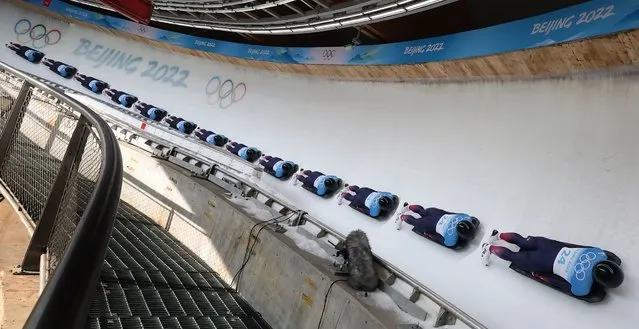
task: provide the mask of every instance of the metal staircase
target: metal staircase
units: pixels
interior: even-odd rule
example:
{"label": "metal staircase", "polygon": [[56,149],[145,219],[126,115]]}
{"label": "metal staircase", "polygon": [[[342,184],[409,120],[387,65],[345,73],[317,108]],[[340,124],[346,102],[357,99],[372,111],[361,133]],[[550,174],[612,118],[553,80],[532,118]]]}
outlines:
{"label": "metal staircase", "polygon": [[266,329],[270,327],[252,307],[245,301],[228,285],[221,281],[217,274],[195,255],[159,226],[125,203],[121,202],[112,236],[107,252],[98,287],[90,310],[87,328],[96,329],[155,329],[159,328],[184,329],[216,328],[223,329]]}

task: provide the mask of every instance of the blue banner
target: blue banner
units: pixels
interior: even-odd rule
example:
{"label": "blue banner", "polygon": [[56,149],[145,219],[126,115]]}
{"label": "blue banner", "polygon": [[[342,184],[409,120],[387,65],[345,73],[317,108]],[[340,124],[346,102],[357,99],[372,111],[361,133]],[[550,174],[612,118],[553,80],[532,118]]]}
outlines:
{"label": "blue banner", "polygon": [[359,65],[379,65],[410,64],[461,59],[539,47],[588,38],[639,28],[639,0],[595,0],[546,14],[486,28],[443,36],[412,41],[378,45],[347,47],[279,47],[257,46],[197,37],[150,27],[130,21],[96,13],[56,0],[27,0],[29,3],[46,7],[55,12],[89,23],[108,28],[122,31],[182,47],[229,56],[247,59],[292,64]]}

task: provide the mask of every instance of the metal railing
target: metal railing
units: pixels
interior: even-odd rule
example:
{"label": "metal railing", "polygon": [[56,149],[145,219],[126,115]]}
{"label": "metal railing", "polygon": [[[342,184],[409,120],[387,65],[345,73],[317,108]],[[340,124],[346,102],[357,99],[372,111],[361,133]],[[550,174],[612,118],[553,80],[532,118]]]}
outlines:
{"label": "metal railing", "polygon": [[[317,239],[329,246],[329,240],[333,243],[343,240],[344,236],[302,210],[282,200],[250,181],[249,176],[261,176],[261,170],[254,164],[233,156],[225,150],[212,147],[208,144],[190,136],[186,137],[165,127],[160,124],[128,111],[124,111],[113,105],[99,100],[95,101],[120,112],[131,119],[123,123],[123,119],[104,112],[102,115],[116,133],[117,138],[148,151],[155,156],[166,160],[191,171],[193,176],[209,180],[231,193],[254,198],[283,215],[295,212],[300,215],[288,225],[304,227],[313,226],[308,237]],[[436,317],[435,326],[452,325],[458,320],[471,329],[487,329],[484,325],[431,289],[381,257],[374,254],[376,267],[384,284],[384,289],[400,307],[415,317],[426,316],[426,313],[436,313],[430,315]],[[429,312],[416,310],[421,306],[406,306],[424,298],[428,300],[427,304],[436,305],[437,309],[430,308]],[[408,297],[391,287],[400,281],[413,288]],[[160,130],[168,136],[179,137],[186,145],[179,145],[153,134]],[[83,95],[75,90],[48,82],[72,94]],[[145,131],[139,130],[139,124],[132,124],[136,119],[147,124]],[[202,146],[199,152],[193,151],[193,146]]]}
{"label": "metal railing", "polygon": [[119,202],[123,171],[118,142],[108,124],[87,107],[61,92],[1,62],[0,63],[0,189],[34,230],[22,263],[15,268],[14,274],[41,274],[41,294],[24,327],[28,329],[85,328],[88,313],[110,239]]}

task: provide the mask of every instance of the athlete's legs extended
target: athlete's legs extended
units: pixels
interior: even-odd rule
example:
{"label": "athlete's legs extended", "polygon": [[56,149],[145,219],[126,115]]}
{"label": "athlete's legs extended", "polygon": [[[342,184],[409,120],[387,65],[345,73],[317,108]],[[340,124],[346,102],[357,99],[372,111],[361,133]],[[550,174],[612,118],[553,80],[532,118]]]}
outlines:
{"label": "athlete's legs extended", "polygon": [[345,199],[350,202],[355,198],[355,195],[345,192],[342,192],[341,195],[342,198]]}
{"label": "athlete's legs extended", "polygon": [[355,185],[349,185],[347,188],[347,192],[350,192],[357,193],[357,191],[361,188]]}
{"label": "athlete's legs extended", "polygon": [[230,152],[232,152],[233,148],[235,148],[237,144],[237,142],[230,141],[226,146],[226,149]]}
{"label": "athlete's legs extended", "polygon": [[[423,206],[419,205],[410,205],[406,203],[405,202],[406,205],[401,209],[400,214],[404,214],[408,212],[412,212],[418,215],[422,218],[426,218],[428,214],[429,209],[424,209]],[[412,215],[411,214],[415,219],[419,218],[413,215]]]}
{"label": "athlete's legs extended", "polygon": [[168,116],[166,120],[164,121],[172,127],[177,125],[178,121],[178,118],[174,116]]}
{"label": "athlete's legs extended", "polygon": [[351,203],[356,196],[359,189],[359,187],[354,185],[350,185],[342,192],[340,194],[338,198],[338,204],[341,204],[342,200],[345,199]]}
{"label": "athlete's legs extended", "polygon": [[307,176],[312,172],[309,170],[300,169],[298,172],[298,174],[294,176],[293,181],[293,185],[297,185],[298,181],[302,181],[305,185],[304,180],[309,177]]}
{"label": "athlete's legs extended", "polygon": [[400,216],[401,221],[406,222],[411,225],[414,225],[415,221],[419,220],[421,218],[416,214],[404,214]]}
{"label": "athlete's legs extended", "polygon": [[517,266],[524,263],[525,259],[522,254],[518,252],[514,252],[509,249],[505,247],[499,246],[489,246],[489,252],[506,261],[512,262]]}
{"label": "athlete's legs extended", "polygon": [[523,250],[528,250],[536,248],[536,244],[534,238],[525,238],[518,234],[513,232],[509,232],[505,233],[500,233],[499,238],[507,242],[514,244],[518,246]]}

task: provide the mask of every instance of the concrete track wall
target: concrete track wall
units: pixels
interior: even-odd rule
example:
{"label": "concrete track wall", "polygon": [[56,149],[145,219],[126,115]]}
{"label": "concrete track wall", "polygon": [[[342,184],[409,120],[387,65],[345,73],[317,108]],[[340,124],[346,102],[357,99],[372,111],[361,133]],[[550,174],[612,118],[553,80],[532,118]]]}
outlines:
{"label": "concrete track wall", "polygon": [[[259,222],[253,217],[278,216],[265,208],[248,208],[252,216],[222,195],[223,191],[208,181],[191,177],[187,171],[172,164],[155,158],[126,144],[121,144],[125,173],[125,182],[121,198],[152,218],[194,251],[220,274],[223,279],[230,283],[234,275],[241,265],[251,227]],[[307,329],[316,328],[322,311],[325,294],[332,281],[336,279],[330,271],[328,255],[322,258],[301,250],[291,238],[267,228],[260,233],[258,242],[241,279],[240,292],[263,316],[275,328]],[[400,321],[396,319],[396,315],[377,306],[360,293],[355,292],[342,282],[334,285],[331,291],[323,320],[322,328],[349,329],[356,328],[369,329],[395,328]]]}

